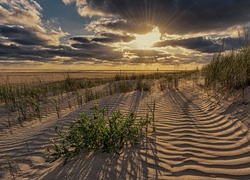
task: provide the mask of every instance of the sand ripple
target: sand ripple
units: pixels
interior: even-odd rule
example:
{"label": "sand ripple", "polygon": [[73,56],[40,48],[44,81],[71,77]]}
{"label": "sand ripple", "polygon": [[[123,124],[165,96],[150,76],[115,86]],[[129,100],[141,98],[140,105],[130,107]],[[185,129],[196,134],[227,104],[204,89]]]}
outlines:
{"label": "sand ripple", "polygon": [[[0,141],[0,155],[1,163],[4,164],[11,159],[17,163],[22,172],[17,174],[17,179],[130,179],[250,179],[250,149],[249,130],[238,118],[231,116],[230,112],[225,113],[223,107],[219,107],[215,101],[203,98],[190,88],[183,88],[179,91],[175,90],[166,90],[162,92],[153,93],[136,91],[128,93],[112,95],[86,104],[67,114],[58,120],[54,119],[45,123],[41,123],[31,128],[24,128],[24,132],[19,135],[3,135]],[[110,113],[115,110],[119,109],[124,112],[134,111],[139,116],[144,116],[149,111],[148,106],[152,106],[155,99],[156,104],[155,119],[156,133],[149,133],[147,138],[142,141],[140,145],[129,148],[125,148],[120,156],[98,153],[78,156],[63,167],[60,160],[56,162],[52,163],[45,162],[46,158],[44,152],[44,148],[48,143],[48,139],[55,137],[54,128],[55,123],[66,126],[81,112],[87,112],[90,116],[92,112],[89,109],[93,103],[98,103],[102,107],[107,107]],[[10,177],[7,171],[2,171],[0,178],[6,179]]]}

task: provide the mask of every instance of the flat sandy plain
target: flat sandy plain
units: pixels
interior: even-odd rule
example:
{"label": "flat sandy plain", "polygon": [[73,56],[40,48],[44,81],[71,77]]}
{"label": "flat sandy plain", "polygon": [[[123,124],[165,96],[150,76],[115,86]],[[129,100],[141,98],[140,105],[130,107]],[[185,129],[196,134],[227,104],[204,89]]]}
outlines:
{"label": "flat sandy plain", "polygon": [[[167,89],[161,91],[157,79],[153,85],[150,92],[140,92],[136,91],[111,95],[91,102],[85,103],[80,107],[75,106],[71,110],[67,108],[63,109],[62,117],[58,120],[55,113],[51,113],[41,120],[43,121],[27,122],[22,129],[17,125],[13,130],[13,136],[2,126],[0,133],[0,163],[3,164],[9,159],[17,164],[21,171],[16,174],[15,179],[44,179],[48,180],[57,179],[65,179],[69,180],[82,179],[172,179],[250,179],[250,133],[249,129],[250,109],[250,93],[247,89],[245,101],[239,100],[235,103],[232,103],[231,99],[212,94],[208,94],[198,87],[193,85],[192,81],[180,84],[179,90]],[[52,163],[46,162],[45,149],[49,142],[49,138],[55,138],[54,125],[66,126],[80,113],[84,112],[92,114],[89,109],[94,103],[99,103],[100,107],[108,107],[109,111],[113,111],[119,109],[123,112],[136,112],[138,116],[144,116],[147,110],[147,106],[152,104],[154,99],[156,103],[155,120],[156,118],[156,134],[151,134],[138,145],[128,148],[124,148],[120,156],[112,154],[97,153],[91,154],[83,154],[72,159],[63,167],[63,160],[59,160]],[[0,170],[0,179],[10,179],[12,178],[6,169]],[[1,122],[6,117],[1,116]]]}

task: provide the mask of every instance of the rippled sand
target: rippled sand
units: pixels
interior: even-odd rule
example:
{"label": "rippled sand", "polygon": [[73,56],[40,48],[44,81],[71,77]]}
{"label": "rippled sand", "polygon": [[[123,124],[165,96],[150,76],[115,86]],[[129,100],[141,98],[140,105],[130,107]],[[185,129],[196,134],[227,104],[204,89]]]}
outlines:
{"label": "rippled sand", "polygon": [[[168,90],[160,91],[156,80],[155,84],[150,93],[134,91],[129,93],[117,94],[86,103],[82,106],[71,110],[65,108],[62,119],[61,117],[58,121],[53,113],[40,123],[40,122],[25,125],[26,127],[14,129],[13,135],[1,133],[0,146],[0,160],[9,157],[17,163],[21,170],[17,175],[17,179],[121,179],[250,179],[250,140],[248,122],[250,118],[249,111],[250,108],[248,103],[235,105],[225,100],[219,102],[211,96],[205,94],[197,88],[193,87],[192,83],[183,85],[177,90]],[[156,133],[152,133],[137,146],[129,148],[125,148],[120,156],[100,153],[78,155],[76,158],[70,160],[64,167],[61,160],[51,163],[45,161],[44,147],[48,144],[49,139],[55,137],[54,128],[55,123],[66,126],[80,113],[84,112],[88,112],[93,103],[98,102],[101,107],[107,106],[110,112],[119,109],[123,112],[128,112],[132,111],[136,112],[138,116],[145,116],[148,106],[152,106],[154,99],[156,103],[155,119]],[[1,173],[2,179],[10,179],[10,174],[6,171]]]}

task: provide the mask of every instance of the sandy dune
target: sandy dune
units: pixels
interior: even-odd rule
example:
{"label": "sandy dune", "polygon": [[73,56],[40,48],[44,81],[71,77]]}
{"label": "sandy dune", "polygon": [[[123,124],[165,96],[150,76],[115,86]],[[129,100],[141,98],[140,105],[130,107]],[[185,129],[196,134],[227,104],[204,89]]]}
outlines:
{"label": "sandy dune", "polygon": [[[136,91],[122,94],[117,94],[87,103],[57,120],[53,116],[47,121],[28,126],[15,131],[13,135],[1,134],[0,145],[0,160],[2,164],[12,161],[16,163],[22,171],[16,175],[16,179],[66,179],[70,180],[81,179],[191,179],[250,179],[250,141],[249,130],[246,123],[249,118],[249,105],[234,107],[229,106],[226,102],[219,105],[217,101],[191,86],[185,85],[178,90],[168,90],[160,91],[157,82],[153,89],[152,93],[140,92]],[[46,162],[45,152],[44,148],[48,143],[49,139],[55,137],[54,128],[55,123],[65,126],[81,112],[88,112],[93,103],[98,102],[101,107],[107,106],[110,112],[119,109],[123,112],[135,111],[140,116],[145,116],[147,109],[147,105],[151,106],[155,99],[156,104],[155,121],[156,129],[156,134],[150,134],[140,145],[129,148],[125,148],[120,156],[111,154],[96,153],[92,154],[84,154],[76,157],[63,166],[61,160],[52,163]],[[9,172],[5,169],[0,172],[0,179],[11,179]]]}

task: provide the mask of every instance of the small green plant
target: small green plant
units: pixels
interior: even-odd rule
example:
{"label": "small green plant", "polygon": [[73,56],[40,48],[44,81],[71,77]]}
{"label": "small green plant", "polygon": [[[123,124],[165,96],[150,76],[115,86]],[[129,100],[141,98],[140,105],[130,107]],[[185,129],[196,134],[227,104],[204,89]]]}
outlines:
{"label": "small green plant", "polygon": [[77,119],[70,123],[69,129],[65,131],[61,128],[55,127],[55,130],[58,136],[58,140],[51,139],[52,146],[46,148],[49,157],[54,161],[61,157],[65,157],[65,163],[67,162],[68,158],[72,157],[80,153],[85,152],[94,152],[99,150],[103,152],[110,153],[114,153],[119,154],[121,150],[125,145],[130,146],[140,142],[139,141],[142,136],[142,128],[147,122],[141,119],[137,121],[136,115],[134,113],[130,113],[125,115],[118,110],[116,110],[113,114],[109,116],[105,108],[100,109],[97,104],[93,108],[94,112],[92,118],[88,117],[85,113],[79,115]]}

